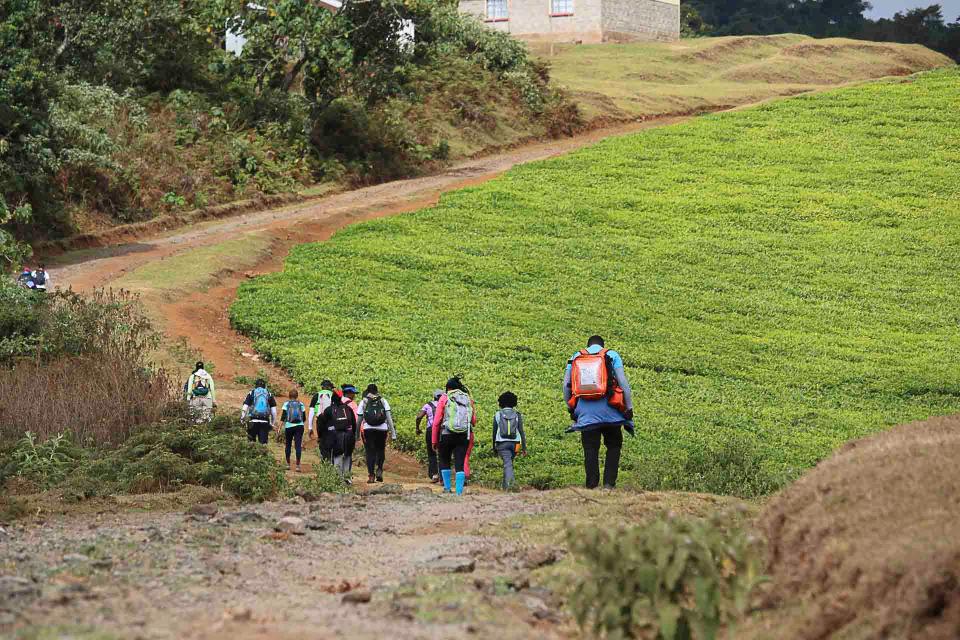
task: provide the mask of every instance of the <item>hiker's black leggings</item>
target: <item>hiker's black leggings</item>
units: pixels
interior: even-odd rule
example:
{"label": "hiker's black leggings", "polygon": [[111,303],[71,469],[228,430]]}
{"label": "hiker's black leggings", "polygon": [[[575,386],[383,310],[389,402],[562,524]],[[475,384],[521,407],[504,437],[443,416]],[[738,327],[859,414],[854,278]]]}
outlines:
{"label": "hiker's black leggings", "polygon": [[431,479],[438,475],[438,459],[437,452],[433,450],[432,441],[432,426],[427,426],[425,433],[425,438],[428,461],[428,475]]}
{"label": "hiker's black leggings", "polygon": [[302,443],[304,431],[304,425],[299,425],[294,427],[285,428],[284,432],[285,438],[285,453],[286,461],[289,465],[291,454],[291,445],[295,443],[296,459],[298,466],[301,461],[302,447]]}
{"label": "hiker's black leggings", "polygon": [[469,443],[469,438],[467,433],[459,433],[457,434],[445,434],[441,435],[439,443],[438,459],[440,470],[446,470],[451,468],[451,456],[453,459],[456,472],[462,472],[465,468],[465,461]]}
{"label": "hiker's black leggings", "polygon": [[267,444],[269,439],[270,425],[268,422],[257,422],[251,421],[248,423],[247,430],[248,440],[252,442],[254,441],[258,441],[262,444]]}
{"label": "hiker's black leggings", "polygon": [[367,428],[364,432],[364,440],[365,452],[368,474],[372,476],[382,476],[383,467],[385,460],[385,451],[388,432],[384,430],[376,430]]}

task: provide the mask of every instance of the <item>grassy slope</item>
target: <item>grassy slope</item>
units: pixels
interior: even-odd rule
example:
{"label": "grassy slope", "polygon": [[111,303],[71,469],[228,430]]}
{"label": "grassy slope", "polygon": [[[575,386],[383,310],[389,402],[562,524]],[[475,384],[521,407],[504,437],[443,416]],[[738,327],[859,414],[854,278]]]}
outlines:
{"label": "grassy slope", "polygon": [[953,64],[949,58],[919,45],[868,42],[837,38],[816,40],[807,36],[789,34],[774,36],[706,38],[669,43],[638,43],[615,45],[556,46],[551,57],[548,47],[541,45],[536,50],[552,64],[552,75],[559,84],[568,88],[588,119],[605,118],[651,117],[667,113],[686,113],[739,105],[843,83],[894,75],[898,76]]}
{"label": "grassy slope", "polygon": [[[685,458],[714,449],[732,433],[749,438],[774,473],[812,465],[842,442],[888,425],[960,409],[960,366],[952,356],[960,346],[954,302],[960,294],[954,267],[960,259],[960,73],[949,69],[907,81],[885,82],[789,100],[610,141],[565,157],[518,168],[492,183],[445,196],[438,207],[348,228],[327,243],[301,246],[291,253],[285,271],[244,284],[231,313],[236,325],[256,336],[258,348],[278,359],[310,386],[327,375],[338,382],[377,380],[392,401],[407,443],[414,444],[410,419],[431,391],[452,372],[463,372],[478,397],[485,426],[504,387],[516,390],[529,419],[532,455],[520,468],[524,481],[574,482],[579,478],[579,443],[569,434],[559,391],[564,362],[591,332],[603,333],[622,352],[636,391],[638,439],[628,441],[624,467],[648,486],[717,488],[683,468]],[[495,477],[497,466],[482,446],[477,464],[483,478]]]}

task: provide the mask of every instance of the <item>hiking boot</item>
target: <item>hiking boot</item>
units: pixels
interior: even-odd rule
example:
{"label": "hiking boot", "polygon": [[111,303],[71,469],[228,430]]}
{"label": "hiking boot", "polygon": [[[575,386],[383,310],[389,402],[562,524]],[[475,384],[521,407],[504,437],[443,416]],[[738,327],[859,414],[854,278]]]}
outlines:
{"label": "hiking boot", "polygon": [[431,477],[431,483],[437,484],[440,480],[440,477],[437,475],[435,475]]}
{"label": "hiking boot", "polygon": [[615,490],[615,486],[614,485],[604,484],[602,488],[602,489],[607,491],[611,491]]}
{"label": "hiking boot", "polygon": [[382,472],[378,472],[376,475],[376,481],[381,483],[384,481]]}
{"label": "hiking boot", "polygon": [[302,471],[301,466],[302,465],[298,464],[296,466],[296,471],[297,473],[301,473]]}
{"label": "hiking boot", "polygon": [[376,480],[374,475],[369,475],[368,478],[367,484],[371,484],[375,483]]}

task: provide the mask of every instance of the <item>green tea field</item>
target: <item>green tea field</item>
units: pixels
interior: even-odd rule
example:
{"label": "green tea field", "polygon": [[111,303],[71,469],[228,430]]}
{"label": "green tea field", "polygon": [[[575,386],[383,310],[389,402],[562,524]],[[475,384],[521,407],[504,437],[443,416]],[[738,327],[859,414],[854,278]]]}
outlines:
{"label": "green tea field", "polygon": [[395,408],[404,447],[423,449],[413,430],[413,415],[450,374],[461,373],[477,398],[483,422],[473,464],[480,480],[489,483],[500,474],[489,447],[491,418],[500,391],[514,389],[527,418],[530,456],[519,462],[518,477],[525,485],[552,486],[582,482],[579,437],[563,432],[569,424],[560,394],[564,365],[590,334],[601,333],[622,355],[635,393],[637,435],[625,443],[622,479],[649,488],[672,488],[754,495],[770,492],[851,438],[911,420],[960,410],[960,113],[960,72],[955,68],[772,103],[612,140],[561,158],[522,166],[492,182],[445,196],[437,207],[349,227],[327,242],[300,246],[290,254],[283,272],[247,281],[231,309],[232,324],[255,338],[256,346],[310,388],[325,378],[362,385],[375,380]]}

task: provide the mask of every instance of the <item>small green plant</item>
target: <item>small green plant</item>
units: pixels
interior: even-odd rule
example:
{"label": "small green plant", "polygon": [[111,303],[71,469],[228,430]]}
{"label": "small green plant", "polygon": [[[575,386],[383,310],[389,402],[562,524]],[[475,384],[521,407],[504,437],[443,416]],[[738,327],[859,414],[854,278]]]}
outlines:
{"label": "small green plant", "polygon": [[324,493],[346,493],[346,486],[343,480],[333,466],[328,464],[317,464],[313,475],[297,479],[289,489],[290,495],[298,495],[308,499],[315,498]]}
{"label": "small green plant", "polygon": [[62,481],[66,476],[79,462],[80,453],[71,443],[67,434],[59,434],[41,443],[33,432],[27,431],[14,448],[12,456],[15,464],[17,475],[45,488],[54,486]]}
{"label": "small green plant", "polygon": [[724,626],[729,627],[745,613],[755,588],[762,582],[762,557],[759,539],[744,527],[738,513],[725,511],[706,519],[684,518],[668,513],[645,525],[627,528],[593,528],[568,531],[569,546],[586,570],[578,579],[569,601],[577,621],[586,632],[611,639],[650,637],[665,640],[713,640]]}
{"label": "small green plant", "polygon": [[173,192],[166,192],[161,199],[162,203],[169,206],[178,208],[186,206],[186,200],[183,196]]}

